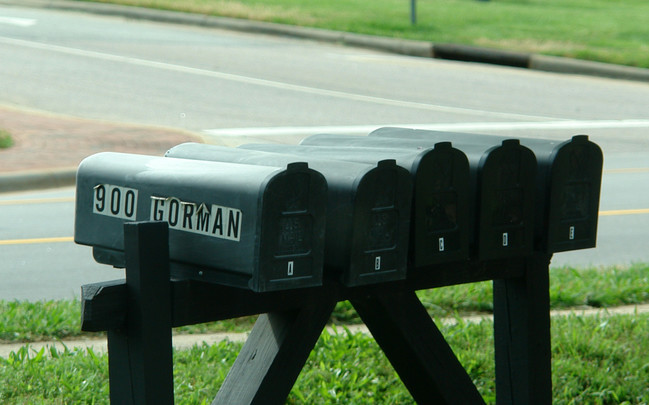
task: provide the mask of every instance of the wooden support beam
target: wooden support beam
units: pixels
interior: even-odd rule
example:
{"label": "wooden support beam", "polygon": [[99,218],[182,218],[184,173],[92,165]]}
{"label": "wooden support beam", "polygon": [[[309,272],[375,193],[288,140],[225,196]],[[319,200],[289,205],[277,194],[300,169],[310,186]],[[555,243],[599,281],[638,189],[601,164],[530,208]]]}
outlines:
{"label": "wooden support beam", "polygon": [[543,405],[552,403],[551,357],[549,279],[549,264],[551,255],[537,254],[527,260],[525,273],[522,277],[494,280],[494,330],[496,373],[496,395],[498,404],[533,404]]}
{"label": "wooden support beam", "polygon": [[351,300],[354,307],[373,335],[417,403],[424,404],[485,404],[472,381],[417,297],[414,291],[401,291],[391,292],[385,289],[378,289],[364,297]]}
{"label": "wooden support beam", "polygon": [[[175,327],[270,312],[284,311],[297,308],[311,299],[329,299],[333,296],[338,302],[367,294],[364,287],[346,288],[335,280],[323,280],[323,287],[260,293],[244,289],[197,281],[184,279],[171,281],[172,311],[172,326]],[[383,284],[387,290],[416,290],[502,278],[519,277],[524,273],[525,262],[521,259],[512,259],[505,261],[473,262],[450,263],[426,268],[413,269],[407,280]],[[125,319],[126,303],[126,282],[122,280],[89,284],[82,287],[83,304],[82,321],[82,331],[103,331],[123,325]]]}
{"label": "wooden support beam", "polygon": [[91,332],[106,331],[110,329],[119,329],[125,327],[127,308],[128,296],[125,279],[82,285],[81,331]]}
{"label": "wooden support beam", "polygon": [[240,405],[253,404],[262,405],[283,404],[327,322],[335,306],[335,300],[314,300],[299,309],[260,315],[250,335],[211,405],[225,405],[236,404]]}
{"label": "wooden support beam", "polygon": [[173,370],[171,324],[171,299],[169,273],[168,227],[166,223],[158,222],[128,223],[124,225],[126,254],[126,288],[127,296],[125,328],[109,328],[108,337],[110,399],[112,404],[173,405]]}

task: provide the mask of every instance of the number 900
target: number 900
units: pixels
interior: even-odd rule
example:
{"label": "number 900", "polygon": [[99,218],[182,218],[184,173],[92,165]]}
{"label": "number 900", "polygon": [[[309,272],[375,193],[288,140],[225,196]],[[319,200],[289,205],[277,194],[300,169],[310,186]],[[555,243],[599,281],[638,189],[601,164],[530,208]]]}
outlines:
{"label": "number 900", "polygon": [[93,213],[126,219],[134,219],[136,215],[137,203],[137,190],[129,188],[105,184],[101,184],[94,187],[93,209]]}

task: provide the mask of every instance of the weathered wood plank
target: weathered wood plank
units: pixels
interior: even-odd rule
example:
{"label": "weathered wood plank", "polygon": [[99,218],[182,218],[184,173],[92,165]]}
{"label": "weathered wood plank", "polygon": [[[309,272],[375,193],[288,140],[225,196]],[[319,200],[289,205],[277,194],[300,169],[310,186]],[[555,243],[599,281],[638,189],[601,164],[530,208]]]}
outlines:
{"label": "weathered wood plank", "polygon": [[171,296],[169,278],[168,228],[166,223],[156,222],[128,223],[124,225],[126,253],[126,266],[127,314],[124,328],[110,329],[108,342],[109,362],[110,398],[112,404],[131,404],[160,405],[173,404],[173,370],[171,324]]}
{"label": "weathered wood plank", "polygon": [[550,256],[538,254],[527,260],[525,275],[517,278],[494,280],[494,330],[496,373],[496,392],[498,404],[552,404],[550,315],[549,284],[549,266]]}
{"label": "weathered wood plank", "polygon": [[362,298],[355,298],[351,302],[386,355],[415,400],[421,404],[485,404],[473,383],[421,303],[413,291],[391,292],[384,289],[378,289]]}
{"label": "weathered wood plank", "polygon": [[314,300],[297,310],[264,314],[259,317],[250,335],[211,405],[249,404],[268,405],[284,403],[290,391],[320,335],[335,306],[335,300]]}
{"label": "weathered wood plank", "polygon": [[[324,280],[322,287],[263,293],[256,293],[249,290],[190,280],[171,280],[172,322],[173,327],[207,322],[263,313],[282,311],[298,308],[316,295],[322,298],[329,297],[341,301],[365,294],[365,288],[345,288],[335,280]],[[382,284],[389,290],[410,291],[503,278],[518,277],[524,273],[525,261],[521,260],[452,263],[426,268],[413,269],[407,280]],[[89,284],[82,287],[83,297],[82,331],[103,331],[123,325],[125,313],[126,282],[118,281]]]}

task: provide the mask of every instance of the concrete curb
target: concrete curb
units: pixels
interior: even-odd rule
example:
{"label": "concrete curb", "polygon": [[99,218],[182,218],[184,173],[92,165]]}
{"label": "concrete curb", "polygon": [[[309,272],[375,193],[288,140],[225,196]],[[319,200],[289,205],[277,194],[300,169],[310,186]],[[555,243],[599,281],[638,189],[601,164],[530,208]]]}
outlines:
{"label": "concrete curb", "polygon": [[0,173],[0,194],[4,193],[33,190],[38,189],[65,187],[74,185],[76,181],[76,168],[67,168],[63,169],[58,169],[38,171],[39,170],[11,173]]}
{"label": "concrete curb", "polygon": [[559,73],[586,75],[645,82],[649,82],[649,69],[639,68],[540,55],[453,44],[436,44],[432,42],[389,38],[320,29],[221,17],[110,4],[65,0],[0,0],[0,4],[7,5],[62,9],[161,22],[200,26],[247,32],[287,36],[368,48],[405,55],[494,64]]}

